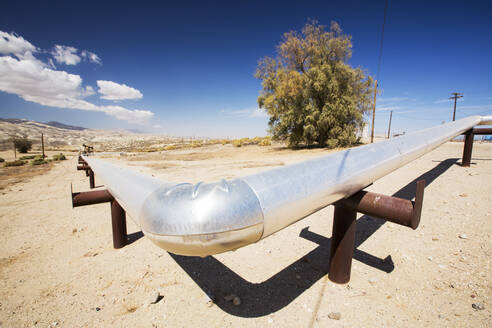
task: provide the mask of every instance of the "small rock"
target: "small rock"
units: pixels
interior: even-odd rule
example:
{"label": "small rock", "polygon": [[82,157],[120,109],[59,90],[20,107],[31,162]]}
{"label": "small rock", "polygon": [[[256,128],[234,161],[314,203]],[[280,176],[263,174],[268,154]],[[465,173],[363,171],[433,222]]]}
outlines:
{"label": "small rock", "polygon": [[372,277],[368,279],[368,282],[372,284],[375,284],[378,280],[376,278]]}
{"label": "small rock", "polygon": [[433,259],[430,255],[427,259],[430,261],[434,260]]}
{"label": "small rock", "polygon": [[237,306],[241,305],[241,299],[237,296],[235,296],[232,301],[233,305]]}
{"label": "small rock", "polygon": [[463,193],[458,196],[462,197],[467,197],[469,196],[465,193]]}
{"label": "small rock", "polygon": [[77,232],[77,228],[74,228],[72,231],[72,233],[76,233]]}
{"label": "small rock", "polygon": [[335,320],[340,320],[341,318],[341,314],[338,312],[331,312],[328,314],[328,318]]}
{"label": "small rock", "polygon": [[484,310],[485,308],[483,304],[479,303],[473,303],[472,306],[473,309],[478,310]]}
{"label": "small rock", "polygon": [[97,312],[101,310],[101,308],[100,307],[96,307],[95,309]]}
{"label": "small rock", "polygon": [[88,252],[84,254],[83,257],[94,257],[98,255],[98,253],[96,252]]}
{"label": "small rock", "polygon": [[437,241],[440,240],[436,237],[432,237],[432,241]]}
{"label": "small rock", "polygon": [[464,234],[460,234],[458,237],[461,239],[468,239],[467,235],[463,233]]}
{"label": "small rock", "polygon": [[477,296],[473,294],[470,295],[471,298],[475,298]]}
{"label": "small rock", "polygon": [[214,303],[213,299],[207,295],[206,296],[206,302],[205,302],[208,307],[212,307]]}
{"label": "small rock", "polygon": [[158,303],[161,299],[162,298],[159,292],[157,291],[156,291],[152,293],[149,299],[148,304],[154,304]]}
{"label": "small rock", "polygon": [[234,294],[227,294],[224,296],[224,300],[227,302],[229,302],[233,300],[236,295]]}

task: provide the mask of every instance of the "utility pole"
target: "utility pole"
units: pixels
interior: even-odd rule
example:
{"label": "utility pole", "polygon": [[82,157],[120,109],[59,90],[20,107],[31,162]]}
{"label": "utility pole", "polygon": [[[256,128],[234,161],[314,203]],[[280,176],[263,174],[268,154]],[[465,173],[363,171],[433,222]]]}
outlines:
{"label": "utility pole", "polygon": [[448,98],[450,99],[454,99],[454,106],[453,117],[453,121],[455,121],[456,107],[457,99],[459,98],[463,98],[463,95],[460,93],[454,92],[453,94],[452,92],[452,97]]}
{"label": "utility pole", "polygon": [[41,134],[41,140],[42,148],[42,152],[43,160],[46,156],[45,157],[44,145],[44,137],[42,132]]}
{"label": "utility pole", "polygon": [[388,131],[387,137],[389,140],[390,136],[391,127],[392,117],[392,111],[390,111],[390,117]]}
{"label": "utility pole", "polygon": [[376,104],[377,86],[377,80],[375,80],[374,85],[374,98],[373,111],[372,120],[371,137],[371,143],[373,143],[374,137],[374,130],[375,114]]}

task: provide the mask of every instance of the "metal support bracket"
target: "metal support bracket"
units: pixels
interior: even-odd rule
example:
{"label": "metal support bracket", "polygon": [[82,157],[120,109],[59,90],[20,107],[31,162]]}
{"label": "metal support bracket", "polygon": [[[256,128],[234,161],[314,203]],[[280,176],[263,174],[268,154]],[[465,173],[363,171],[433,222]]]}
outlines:
{"label": "metal support bracket", "polygon": [[465,167],[470,167],[474,140],[474,136],[477,135],[492,135],[492,128],[472,128],[464,133],[463,135],[465,136],[463,152],[462,161],[462,166]]}
{"label": "metal support bracket", "polygon": [[419,225],[421,216],[425,186],[425,180],[417,181],[415,201],[364,191],[362,190],[346,199],[338,201],[335,205],[329,269],[329,279],[334,282],[343,284],[349,282],[350,278],[352,257],[353,257],[356,228],[356,217],[358,212],[375,217],[401,225],[416,229]]}
{"label": "metal support bracket", "polygon": [[126,214],[124,210],[109,192],[108,190],[100,190],[84,192],[73,192],[72,184],[71,186],[72,208],[82,206],[91,205],[109,202],[111,206],[112,229],[113,243],[114,248],[117,249],[124,247],[127,243],[127,237]]}

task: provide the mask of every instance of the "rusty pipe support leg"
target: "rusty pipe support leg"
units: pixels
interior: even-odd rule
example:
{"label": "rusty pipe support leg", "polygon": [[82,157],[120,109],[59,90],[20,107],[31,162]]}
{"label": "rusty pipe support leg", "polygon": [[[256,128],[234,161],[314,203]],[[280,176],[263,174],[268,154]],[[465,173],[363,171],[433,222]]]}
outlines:
{"label": "rusty pipe support leg", "polygon": [[111,202],[112,231],[113,239],[113,245],[115,249],[123,248],[127,243],[127,235],[126,218],[126,214],[124,210],[114,198]]}
{"label": "rusty pipe support leg", "polygon": [[415,202],[408,200],[361,190],[349,198],[338,201],[335,205],[329,269],[329,279],[336,283],[346,283],[350,280],[352,257],[353,257],[356,226],[356,217],[358,212],[376,217],[415,229],[419,226],[421,216],[425,186],[425,180],[419,180],[416,187]]}
{"label": "rusty pipe support leg", "polygon": [[78,171],[83,170],[85,171],[86,176],[89,176],[89,172],[88,171],[90,170],[90,166],[89,166],[86,164],[81,164],[83,165],[78,165],[77,168]]}
{"label": "rusty pipe support leg", "polygon": [[340,201],[357,212],[375,217],[401,225],[409,227],[415,230],[419,225],[421,216],[425,186],[425,180],[419,180],[416,185],[415,202],[409,200],[366,191],[361,191],[346,199]]}
{"label": "rusty pipe support leg", "polygon": [[124,210],[108,191],[109,190],[100,190],[74,193],[71,185],[72,201],[72,206],[76,207],[88,205],[98,204],[106,202],[110,202],[111,208],[112,233],[113,237],[113,245],[115,249],[123,248],[127,243],[127,237],[126,214]]}
{"label": "rusty pipe support leg", "polygon": [[337,202],[335,205],[333,227],[331,246],[331,251],[328,276],[331,281],[341,284],[349,282],[350,278],[352,260],[354,249],[356,226],[356,219],[357,211],[347,206],[342,202]]}
{"label": "rusty pipe support leg", "polygon": [[465,133],[465,138],[463,151],[462,164],[463,167],[469,167],[471,163],[472,152],[474,137],[474,135],[473,128]]}
{"label": "rusty pipe support leg", "polygon": [[95,188],[95,182],[94,173],[91,168],[90,170],[89,168],[88,173],[89,171],[89,177],[90,187],[91,189]]}
{"label": "rusty pipe support leg", "polygon": [[107,202],[111,202],[114,198],[107,190],[98,190],[94,191],[82,192],[72,193],[72,206],[75,207],[90,205],[98,204]]}

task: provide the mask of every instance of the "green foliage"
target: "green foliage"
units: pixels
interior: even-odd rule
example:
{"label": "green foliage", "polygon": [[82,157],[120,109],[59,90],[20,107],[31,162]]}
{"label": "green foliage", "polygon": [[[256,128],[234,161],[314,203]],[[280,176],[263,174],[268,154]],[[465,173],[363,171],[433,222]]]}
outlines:
{"label": "green foliage", "polygon": [[59,153],[61,154],[55,155],[52,156],[54,161],[57,161],[66,160],[66,158],[64,154],[63,153]]}
{"label": "green foliage", "polygon": [[0,157],[0,163],[5,162],[5,160],[4,159]]}
{"label": "green foliage", "polygon": [[45,160],[41,158],[37,158],[33,160],[32,160],[30,164],[34,166],[35,165],[47,164],[48,162]]}
{"label": "green foliage", "polygon": [[28,136],[24,136],[22,137],[14,137],[12,138],[15,148],[21,153],[27,153],[32,147],[32,141],[31,141],[26,137]]}
{"label": "green foliage", "polygon": [[21,166],[27,163],[26,161],[20,160],[14,160],[16,161],[5,162],[4,165],[6,167]]}
{"label": "green foliage", "polygon": [[337,23],[332,22],[329,32],[316,22],[312,21],[305,25],[301,33],[294,31],[287,32],[277,49],[278,55],[276,59],[265,57],[259,62],[255,77],[261,80],[263,89],[258,98],[259,108],[264,108],[270,117],[269,122],[270,132],[275,139],[287,140],[291,146],[303,143],[308,145],[315,144],[328,147],[347,146],[358,142],[356,132],[362,130],[364,126],[363,114],[371,108],[372,78],[366,75],[362,69],[352,67],[347,63],[351,56],[351,37],[344,34]]}
{"label": "green foliage", "polygon": [[35,158],[37,156],[33,155],[28,155],[24,156],[22,156],[21,155],[20,160],[30,160]]}

